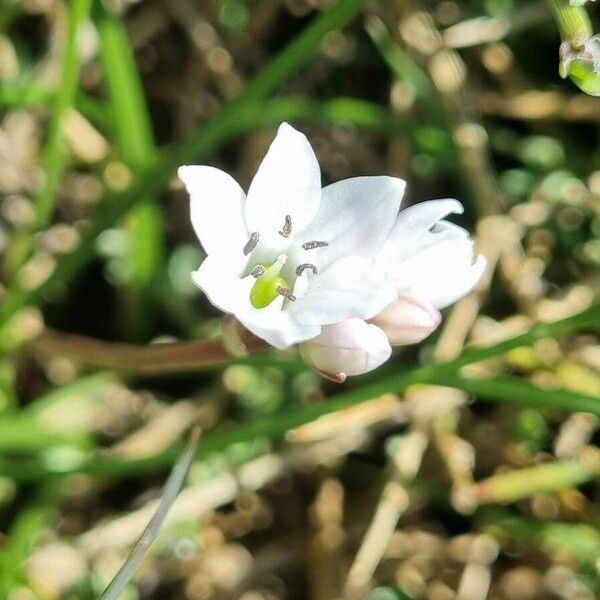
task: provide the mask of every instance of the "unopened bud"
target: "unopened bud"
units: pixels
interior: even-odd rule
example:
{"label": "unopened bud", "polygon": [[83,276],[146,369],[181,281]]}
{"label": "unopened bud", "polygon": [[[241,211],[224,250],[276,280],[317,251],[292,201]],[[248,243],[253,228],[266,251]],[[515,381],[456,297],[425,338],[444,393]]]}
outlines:
{"label": "unopened bud", "polygon": [[378,327],[359,319],[350,319],[339,323],[324,326],[320,335],[301,344],[299,348],[300,354],[307,365],[323,375],[335,381],[343,382],[347,375],[358,375],[371,371],[387,361],[391,354],[391,348],[385,333]]}
{"label": "unopened bud", "polygon": [[384,331],[392,345],[404,345],[418,343],[427,337],[437,328],[441,321],[441,315],[438,309],[428,301],[408,293],[401,296],[369,321]]}
{"label": "unopened bud", "polygon": [[562,78],[570,77],[575,84],[583,91],[588,94],[594,96],[600,96],[600,36],[597,35],[585,40],[579,47],[575,48],[567,41],[563,42],[560,47],[560,57],[559,72]]}

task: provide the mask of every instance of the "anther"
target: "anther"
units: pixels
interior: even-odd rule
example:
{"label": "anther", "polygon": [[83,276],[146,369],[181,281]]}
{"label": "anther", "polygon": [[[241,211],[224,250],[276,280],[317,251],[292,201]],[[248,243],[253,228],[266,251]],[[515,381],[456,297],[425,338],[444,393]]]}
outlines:
{"label": "anther", "polygon": [[266,271],[265,267],[261,265],[258,265],[254,267],[254,268],[250,273],[252,277],[257,278],[261,277],[265,272]]}
{"label": "anther", "polygon": [[301,276],[304,271],[304,270],[308,269],[312,270],[313,274],[317,275],[317,267],[313,264],[308,263],[305,263],[298,265],[295,270],[295,273],[298,277]]}
{"label": "anther", "polygon": [[285,238],[289,238],[292,232],[292,223],[290,214],[285,216],[284,224],[283,228],[278,233]]}
{"label": "anther", "polygon": [[277,294],[278,294],[286,299],[290,301],[294,301],[297,299],[296,298],[293,294],[288,288],[281,286],[277,286],[276,289]]}
{"label": "anther", "polygon": [[305,250],[311,250],[317,248],[325,247],[328,246],[328,242],[322,241],[313,240],[313,241],[306,242],[302,244],[302,248]]}
{"label": "anther", "polygon": [[243,250],[244,255],[249,255],[256,247],[258,243],[259,239],[259,232],[252,232],[248,241],[244,247]]}

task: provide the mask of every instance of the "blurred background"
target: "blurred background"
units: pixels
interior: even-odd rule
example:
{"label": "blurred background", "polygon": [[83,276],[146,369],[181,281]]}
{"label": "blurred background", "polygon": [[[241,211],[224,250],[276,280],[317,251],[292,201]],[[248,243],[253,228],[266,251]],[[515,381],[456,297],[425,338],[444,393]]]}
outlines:
{"label": "blurred background", "polygon": [[[592,600],[600,595],[600,457],[597,448],[600,407],[600,155],[598,144],[599,103],[558,74],[559,33],[548,5],[534,0],[338,0],[0,0],[0,597],[10,600],[96,599],[122,564],[155,509],[164,481],[194,423],[202,427],[200,446],[183,489],[155,543],[121,599],[259,600],[396,599]],[[174,174],[178,164],[210,164],[226,170],[246,188],[277,127],[285,119],[307,134],[317,153],[325,184],[355,175],[391,174],[408,180],[405,205],[432,198],[457,197],[467,208],[457,222],[472,231],[490,266],[477,291],[448,311],[439,332],[418,347],[403,348],[380,370],[339,387],[308,371],[293,352],[265,352],[221,366],[174,369],[137,359],[141,344],[179,340],[215,340],[220,334],[220,315],[191,283],[190,274],[204,257],[189,224],[188,198]],[[594,4],[585,6],[598,24]],[[487,350],[462,350],[467,343]]]}

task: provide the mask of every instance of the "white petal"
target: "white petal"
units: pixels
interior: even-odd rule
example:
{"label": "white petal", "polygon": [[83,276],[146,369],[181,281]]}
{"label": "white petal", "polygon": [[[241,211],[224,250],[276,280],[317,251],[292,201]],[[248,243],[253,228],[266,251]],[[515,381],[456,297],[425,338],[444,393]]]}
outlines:
{"label": "white petal", "polygon": [[249,295],[254,279],[250,278],[241,279],[238,275],[237,264],[218,255],[209,255],[202,263],[197,271],[192,273],[192,278],[195,284],[203,290],[213,305],[225,312],[237,315],[245,311],[246,305],[250,305]]}
{"label": "white petal", "polygon": [[228,254],[232,252],[241,252],[248,238],[243,216],[245,197],[243,190],[231,176],[221,170],[208,166],[181,166],[178,171],[178,176],[183,182],[190,196],[190,214],[193,227],[199,240],[207,254]]}
{"label": "white petal", "polygon": [[250,186],[246,200],[245,219],[248,230],[262,232],[276,232],[282,229],[287,214],[291,217],[292,231],[294,235],[302,231],[312,220],[318,208],[321,191],[321,179],[319,166],[314,153],[306,137],[284,122],[280,127]]}
{"label": "white petal", "polygon": [[424,296],[435,306],[440,310],[452,304],[466,295],[474,288],[481,278],[486,268],[486,261],[484,257],[479,255],[474,264],[469,263],[457,264],[449,266],[448,270],[444,272],[440,270],[437,277],[433,278],[428,281],[423,281],[416,285],[414,289],[415,293]]}
{"label": "white petal", "polygon": [[399,209],[406,183],[398,178],[381,176],[359,177],[343,180],[325,187],[322,192],[321,204],[313,221],[301,236],[301,241],[319,240],[328,242],[328,246],[318,250],[318,265],[322,270],[340,257],[352,254],[367,257],[373,256],[383,245],[390,232]]}
{"label": "white petal", "polygon": [[387,245],[393,245],[397,252],[397,259],[411,255],[415,250],[414,244],[423,236],[427,234],[432,227],[447,215],[453,213],[462,213],[464,209],[459,201],[452,199],[442,199],[423,202],[402,210],[399,214],[388,238]]}
{"label": "white petal", "polygon": [[321,329],[320,325],[308,324],[302,324],[295,320],[289,311],[280,309],[282,303],[275,300],[272,304],[263,309],[256,309],[252,307],[237,317],[251,332],[260,337],[276,348],[282,350],[296,344],[315,337],[320,333]]}
{"label": "white petal", "polygon": [[284,298],[278,297],[267,308],[257,309],[250,304],[250,291],[256,280],[252,277],[239,278],[237,274],[236,264],[227,261],[217,256],[209,255],[201,265],[199,269],[192,274],[193,281],[204,291],[213,305],[224,311],[235,315],[239,321],[253,333],[279,349],[284,349],[296,343],[312,338],[319,334],[321,328],[317,325],[303,325],[297,322],[286,310],[281,310]]}
{"label": "white petal", "polygon": [[391,354],[391,347],[384,332],[375,325],[371,325],[360,319],[350,319],[340,323],[324,326],[322,332],[319,336],[304,343],[300,347],[301,356],[309,366],[329,376],[348,375],[359,375],[373,370],[388,360]]}
{"label": "white petal", "polygon": [[414,344],[420,342],[432,333],[439,325],[441,321],[441,315],[439,311],[428,299],[409,293],[405,293],[368,321],[378,326],[385,332],[391,345],[401,345]]}
{"label": "white petal", "polygon": [[[485,260],[481,256],[474,262],[474,245],[471,239],[451,228],[438,234],[428,234],[426,243],[412,256],[395,264],[391,274],[399,293],[410,288],[439,308],[447,306],[468,293],[475,285],[480,278],[485,268]],[[447,231],[451,235],[444,235]]]}
{"label": "white petal", "polygon": [[350,256],[339,260],[322,273],[311,279],[305,294],[289,306],[290,313],[301,323],[326,325],[352,318],[368,319],[379,312],[396,297],[396,291],[392,281],[382,281],[374,272],[369,261],[360,257]]}

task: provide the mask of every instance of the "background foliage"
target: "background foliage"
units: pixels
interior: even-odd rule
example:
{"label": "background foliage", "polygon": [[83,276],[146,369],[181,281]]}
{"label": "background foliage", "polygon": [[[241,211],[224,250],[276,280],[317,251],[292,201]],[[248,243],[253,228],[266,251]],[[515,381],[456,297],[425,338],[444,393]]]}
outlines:
{"label": "background foliage", "polygon": [[[449,1],[277,0],[2,0],[0,18],[0,595],[11,600],[99,597],[154,513],[166,475],[183,449],[187,431],[197,423],[203,432],[186,483],[155,543],[121,598],[278,599],[592,599],[600,594],[599,453],[596,446],[600,412],[600,154],[598,150],[599,101],[558,76],[560,35],[550,5],[524,0]],[[399,349],[387,366],[338,387],[307,371],[294,353],[264,352],[229,361],[219,342],[221,318],[189,281],[203,254],[189,225],[188,198],[173,173],[181,163],[206,163],[221,167],[247,185],[279,122],[287,119],[306,132],[317,151],[325,183],[360,174],[392,174],[408,179],[406,204],[437,197],[459,197],[467,207],[461,224],[472,230],[491,267],[477,291],[447,312],[441,331],[417,348]],[[150,342],[191,340],[168,351]]]}

